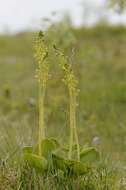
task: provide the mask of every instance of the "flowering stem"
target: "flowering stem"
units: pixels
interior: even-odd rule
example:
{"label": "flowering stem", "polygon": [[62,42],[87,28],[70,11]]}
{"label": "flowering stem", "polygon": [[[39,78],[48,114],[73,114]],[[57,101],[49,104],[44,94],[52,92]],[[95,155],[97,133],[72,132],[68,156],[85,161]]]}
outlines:
{"label": "flowering stem", "polygon": [[76,98],[78,93],[77,84],[78,82],[75,77],[74,73],[72,69],[72,67],[67,58],[61,51],[54,46],[55,52],[56,50],[56,55],[58,55],[60,59],[59,64],[62,69],[64,72],[64,76],[63,80],[64,82],[68,87],[69,93],[70,109],[70,134],[69,147],[68,158],[71,159],[72,157],[72,153],[73,143],[74,137],[77,147],[77,156],[78,162],[80,159],[80,147],[78,137],[76,125]]}
{"label": "flowering stem", "polygon": [[73,128],[74,126],[74,131],[75,139],[77,147],[77,158],[79,162],[80,160],[80,147],[79,143],[77,130],[76,123],[76,95],[73,95],[73,121],[74,125]]}
{"label": "flowering stem", "polygon": [[44,118],[44,105],[45,91],[45,85],[41,85],[41,82],[39,85],[39,126],[38,137],[39,151],[39,153],[40,157],[42,153],[41,148],[41,142],[45,137],[45,133]]}
{"label": "flowering stem", "polygon": [[72,92],[73,91],[69,90],[70,100],[70,136],[69,149],[69,155],[68,156],[70,160],[72,157],[72,153],[73,139],[74,137],[73,134],[74,136],[73,131],[74,133],[73,128],[74,130],[73,125],[74,127],[73,118],[73,103],[72,96]]}
{"label": "flowering stem", "polygon": [[70,99],[70,139],[69,150],[69,154],[68,156],[70,160],[72,157],[72,153],[73,141],[75,137],[75,141],[77,146],[77,158],[79,162],[80,158],[80,149],[78,137],[76,125],[76,94],[74,89],[73,91],[70,87],[69,91]]}
{"label": "flowering stem", "polygon": [[41,146],[42,141],[45,137],[45,133],[44,118],[44,108],[45,94],[48,77],[49,71],[49,65],[47,61],[46,60],[48,57],[48,49],[45,43],[44,38],[44,34],[40,31],[37,37],[35,48],[35,55],[37,62],[36,76],[38,80],[38,99],[39,117],[39,122],[38,139],[38,153],[41,157],[42,153],[42,149]]}

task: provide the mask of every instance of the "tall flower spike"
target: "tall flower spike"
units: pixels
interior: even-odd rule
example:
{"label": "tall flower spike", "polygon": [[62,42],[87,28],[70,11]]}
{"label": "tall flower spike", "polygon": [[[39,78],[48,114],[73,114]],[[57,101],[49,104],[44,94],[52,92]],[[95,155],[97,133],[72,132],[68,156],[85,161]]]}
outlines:
{"label": "tall flower spike", "polygon": [[62,51],[56,48],[56,46],[54,46],[54,48],[56,52],[56,54],[59,58],[59,64],[61,68],[64,72],[64,76],[63,81],[68,87],[70,100],[70,137],[69,148],[69,152],[68,156],[70,160],[72,157],[72,150],[74,137],[76,142],[77,148],[77,154],[78,162],[80,159],[80,149],[78,137],[77,133],[76,122],[76,98],[78,94],[78,91],[77,86],[78,82],[75,77],[74,73],[72,69],[72,67],[67,58],[62,52]]}
{"label": "tall flower spike", "polygon": [[47,83],[48,78],[49,74],[49,64],[47,63],[48,53],[48,49],[46,45],[44,40],[44,36],[43,32],[40,31],[35,42],[35,56],[37,63],[36,76],[38,80],[38,97],[39,115],[39,128],[38,135],[39,153],[40,157],[42,153],[41,150],[41,142],[45,137],[45,133],[44,116],[44,105],[45,95]]}

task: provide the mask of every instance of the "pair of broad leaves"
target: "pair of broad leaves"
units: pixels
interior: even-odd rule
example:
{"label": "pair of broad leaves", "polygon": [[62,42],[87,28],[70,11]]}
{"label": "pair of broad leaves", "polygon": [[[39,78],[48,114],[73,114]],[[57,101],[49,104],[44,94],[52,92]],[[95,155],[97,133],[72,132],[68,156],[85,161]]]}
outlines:
{"label": "pair of broad leaves", "polygon": [[[33,169],[34,167],[36,171],[42,173],[49,171],[55,171],[60,170],[64,172],[66,174],[72,174],[82,175],[88,172],[88,171],[93,163],[98,161],[99,159],[99,153],[96,149],[92,147],[81,149],[80,156],[80,161],[78,161],[75,159],[67,159],[68,151],[69,151],[67,147],[63,147],[59,144],[57,140],[52,138],[48,139],[47,138],[41,141],[41,156],[38,155],[39,150],[38,152],[39,147],[38,144],[30,147],[31,146],[27,147],[29,146],[23,148],[24,159]],[[76,146],[73,146],[73,153],[76,152],[77,147]]]}

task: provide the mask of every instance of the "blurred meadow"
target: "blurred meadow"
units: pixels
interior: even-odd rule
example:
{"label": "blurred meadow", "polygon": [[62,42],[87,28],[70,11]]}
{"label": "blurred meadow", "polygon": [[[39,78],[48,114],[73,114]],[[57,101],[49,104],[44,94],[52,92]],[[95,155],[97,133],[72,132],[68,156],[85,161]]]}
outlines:
{"label": "blurred meadow", "polygon": [[[108,168],[117,170],[117,174],[125,178],[126,168],[126,80],[126,29],[123,25],[114,26],[104,23],[100,23],[90,27],[80,27],[76,28],[72,26],[68,19],[64,20],[52,25],[46,30],[46,38],[49,46],[56,44],[60,48],[64,50],[72,65],[79,82],[78,84],[80,91],[77,100],[78,104],[77,109],[77,127],[79,136],[80,144],[84,144],[88,146],[94,146],[101,152],[101,156]],[[1,168],[7,162],[6,168],[18,168],[18,164],[22,162],[22,147],[25,145],[31,145],[36,142],[37,137],[38,115],[38,95],[37,82],[35,78],[35,73],[36,63],[34,57],[34,41],[36,33],[28,31],[10,35],[6,34],[0,35],[0,154]],[[62,73],[56,63],[58,59],[52,53],[49,60],[51,67],[45,102],[45,121],[47,136],[56,137],[61,143],[68,142],[69,132],[69,110],[68,93],[65,86],[62,81]],[[0,177],[0,189],[11,190],[16,189],[13,184],[18,177],[14,175],[7,177],[11,186],[2,186],[2,177]],[[113,186],[103,188],[96,185],[96,190],[108,189],[119,190]],[[126,182],[120,189],[125,190]],[[29,189],[25,186],[18,189]],[[43,190],[50,189],[47,186]],[[95,190],[95,188],[91,187],[90,190]],[[56,190],[61,190],[58,186]],[[10,173],[15,173],[15,170]],[[85,187],[84,189],[90,189]]]}

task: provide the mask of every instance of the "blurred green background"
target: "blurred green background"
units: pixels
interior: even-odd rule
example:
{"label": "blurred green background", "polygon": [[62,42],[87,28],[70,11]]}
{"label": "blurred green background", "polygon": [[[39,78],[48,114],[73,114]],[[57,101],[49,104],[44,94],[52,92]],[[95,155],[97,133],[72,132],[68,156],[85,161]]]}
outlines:
{"label": "blurred green background", "polygon": [[[126,160],[126,28],[119,26],[114,27],[100,24],[96,26],[88,28],[82,27],[75,29],[67,22],[62,21],[54,26],[49,27],[46,33],[47,41],[50,46],[54,43],[65,51],[69,58],[78,79],[80,92],[78,97],[77,120],[77,124],[79,135],[80,144],[87,144],[95,146],[101,151],[103,158],[108,159],[111,163],[116,161],[116,165],[123,165]],[[10,160],[16,156],[23,145],[29,145],[36,141],[38,121],[37,94],[37,82],[35,79],[35,72],[36,64],[34,58],[34,43],[35,33],[29,32],[23,32],[16,35],[1,35],[0,38],[0,158],[3,159],[11,159]],[[67,89],[62,82],[62,73],[58,67],[57,61],[54,55],[51,55],[50,62],[51,68],[45,104],[46,110],[45,120],[48,137],[49,136],[59,137],[60,142],[67,142],[69,134],[69,106]]]}

